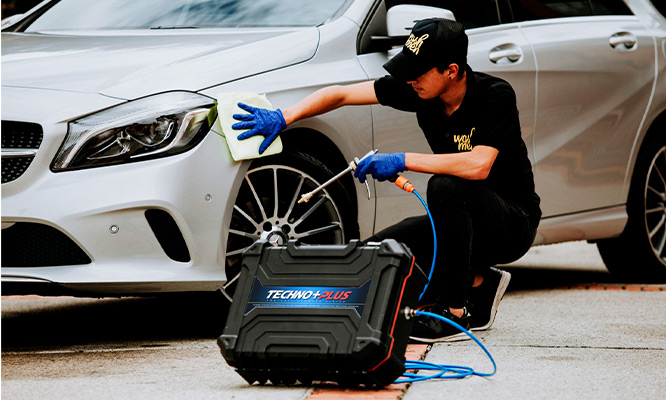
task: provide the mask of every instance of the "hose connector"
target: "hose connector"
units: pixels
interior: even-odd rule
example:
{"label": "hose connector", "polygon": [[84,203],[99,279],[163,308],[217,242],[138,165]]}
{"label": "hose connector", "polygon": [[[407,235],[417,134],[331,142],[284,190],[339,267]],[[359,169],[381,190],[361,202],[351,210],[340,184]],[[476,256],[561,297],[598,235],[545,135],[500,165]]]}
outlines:
{"label": "hose connector", "polygon": [[406,306],[403,311],[403,313],[405,317],[405,319],[409,320],[411,318],[415,317],[417,314],[417,310],[413,309],[409,308],[411,307]]}
{"label": "hose connector", "polygon": [[410,181],[400,174],[395,180],[394,183],[400,188],[410,193],[414,191],[414,187]]}

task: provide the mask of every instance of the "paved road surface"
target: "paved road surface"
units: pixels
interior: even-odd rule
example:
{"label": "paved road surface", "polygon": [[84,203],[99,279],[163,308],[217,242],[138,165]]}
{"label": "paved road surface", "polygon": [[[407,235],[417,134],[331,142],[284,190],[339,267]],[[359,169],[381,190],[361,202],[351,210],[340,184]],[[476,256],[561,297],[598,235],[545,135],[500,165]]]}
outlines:
{"label": "paved road surface", "polygon": [[[534,248],[525,258],[508,268],[513,278],[492,329],[477,335],[488,348],[498,363],[498,373],[491,378],[469,377],[461,380],[421,382],[408,387],[394,386],[382,391],[337,391],[333,388],[250,386],[226,365],[214,340],[223,325],[225,303],[198,298],[145,299],[2,298],[2,399],[262,399],[298,399],[319,400],[327,398],[396,399],[403,395],[406,400],[450,398],[481,399],[542,399],[618,398],[662,399],[666,389],[666,285],[626,285],[608,276],[593,246],[582,243]],[[427,362],[468,365],[483,372],[491,369],[490,363],[472,342],[437,344],[427,351]]]}

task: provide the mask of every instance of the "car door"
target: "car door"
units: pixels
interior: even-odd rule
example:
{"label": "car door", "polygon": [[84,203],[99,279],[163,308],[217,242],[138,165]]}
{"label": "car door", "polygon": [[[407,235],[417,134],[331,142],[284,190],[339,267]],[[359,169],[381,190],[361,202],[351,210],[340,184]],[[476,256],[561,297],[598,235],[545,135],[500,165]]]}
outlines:
{"label": "car door", "polygon": [[[473,70],[488,73],[505,79],[511,83],[517,95],[522,134],[530,153],[534,120],[536,67],[532,50],[519,28],[518,24],[500,24],[495,1],[477,0],[465,1],[435,1],[426,3],[453,11],[455,18],[465,26],[469,39],[468,62]],[[432,153],[413,113],[408,113],[381,106],[372,106],[373,117],[374,147],[383,152],[409,152]],[[376,232],[409,216],[425,214],[420,202],[389,184],[376,182]],[[387,74],[381,65],[402,49],[400,47],[388,52],[372,53],[361,55],[360,60],[370,79],[376,79]],[[405,172],[405,176],[412,181],[417,191],[425,196],[429,174]]]}
{"label": "car door", "polygon": [[535,134],[536,182],[537,192],[541,197],[544,217],[565,215],[588,210],[598,210],[624,203],[627,170],[636,135],[643,119],[653,87],[655,55],[654,42],[648,30],[621,0],[512,0],[512,7],[515,17],[523,20],[520,28],[534,49],[538,66]]}

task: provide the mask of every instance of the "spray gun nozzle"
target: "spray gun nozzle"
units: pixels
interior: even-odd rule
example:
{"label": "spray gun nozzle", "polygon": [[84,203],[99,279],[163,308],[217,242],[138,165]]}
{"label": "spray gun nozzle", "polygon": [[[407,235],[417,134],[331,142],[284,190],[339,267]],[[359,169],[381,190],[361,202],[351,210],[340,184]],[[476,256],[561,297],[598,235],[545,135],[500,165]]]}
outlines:
{"label": "spray gun nozzle", "polygon": [[[298,200],[298,204],[305,202],[308,202],[313,195],[326,187],[333,182],[337,180],[347,173],[347,172],[355,170],[359,162],[373,154],[377,153],[379,151],[376,149],[370,151],[359,160],[357,157],[352,160],[347,168],[335,176],[331,178],[326,182],[310,192],[302,195],[300,200]],[[370,199],[370,189],[367,181],[365,183],[368,195],[368,199]]]}

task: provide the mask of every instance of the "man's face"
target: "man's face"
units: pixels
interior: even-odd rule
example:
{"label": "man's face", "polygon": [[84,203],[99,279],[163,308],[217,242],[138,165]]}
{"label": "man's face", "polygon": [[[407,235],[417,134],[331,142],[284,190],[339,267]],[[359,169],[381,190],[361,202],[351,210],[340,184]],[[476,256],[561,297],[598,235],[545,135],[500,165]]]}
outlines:
{"label": "man's face", "polygon": [[420,98],[425,99],[432,99],[439,96],[448,89],[450,82],[448,78],[449,73],[447,69],[441,73],[437,68],[433,68],[415,80],[406,82],[411,85],[417,93]]}
{"label": "man's face", "polygon": [[407,83],[411,85],[419,96],[421,98],[425,100],[433,99],[446,91],[448,87],[449,82],[446,69],[443,73],[436,69],[438,68],[434,68],[412,81],[407,81]]}

